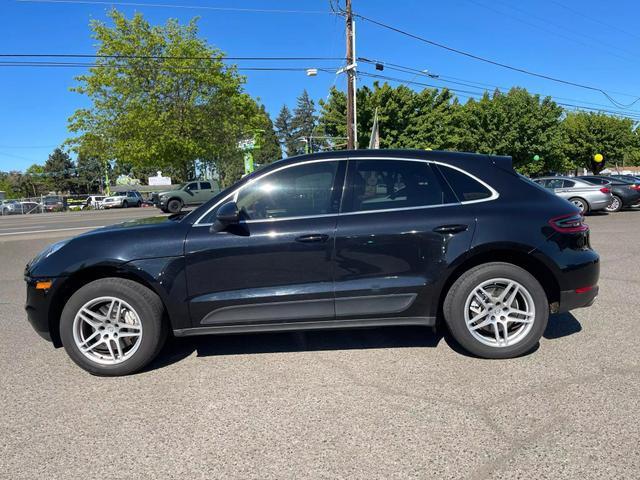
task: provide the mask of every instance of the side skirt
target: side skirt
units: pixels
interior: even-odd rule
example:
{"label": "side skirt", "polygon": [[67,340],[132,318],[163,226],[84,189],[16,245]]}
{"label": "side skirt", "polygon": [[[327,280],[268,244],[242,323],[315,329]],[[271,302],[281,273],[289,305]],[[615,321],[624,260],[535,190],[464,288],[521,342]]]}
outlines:
{"label": "side skirt", "polygon": [[176,337],[181,337],[201,335],[218,334],[250,333],[307,330],[339,329],[358,328],[367,328],[389,326],[404,326],[408,325],[429,326],[433,327],[436,322],[435,317],[398,317],[396,318],[371,318],[365,319],[331,320],[307,322],[296,322],[273,324],[264,324],[220,326],[208,326],[192,328],[178,329],[174,329],[173,332]]}

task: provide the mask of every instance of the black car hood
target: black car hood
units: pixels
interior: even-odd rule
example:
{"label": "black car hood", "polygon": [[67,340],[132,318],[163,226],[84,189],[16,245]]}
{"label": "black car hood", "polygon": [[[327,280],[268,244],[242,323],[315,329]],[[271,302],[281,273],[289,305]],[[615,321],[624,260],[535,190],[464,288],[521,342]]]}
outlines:
{"label": "black car hood", "polygon": [[49,255],[41,255],[28,265],[26,275],[36,277],[54,277],[70,275],[79,270],[94,267],[116,267],[135,260],[151,258],[183,256],[184,250],[184,239],[190,226],[188,223],[174,220],[161,216],[129,221],[96,229],[77,236],[67,241]]}

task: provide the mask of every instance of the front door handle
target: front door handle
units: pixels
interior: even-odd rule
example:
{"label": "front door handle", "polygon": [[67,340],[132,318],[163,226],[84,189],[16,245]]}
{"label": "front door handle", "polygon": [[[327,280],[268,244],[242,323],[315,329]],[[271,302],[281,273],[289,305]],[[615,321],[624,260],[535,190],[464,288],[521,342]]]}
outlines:
{"label": "front door handle", "polygon": [[295,239],[297,242],[306,243],[325,242],[327,241],[329,237],[327,234],[313,233],[311,234],[307,234],[300,236]]}
{"label": "front door handle", "polygon": [[454,234],[462,232],[468,230],[468,225],[460,224],[452,224],[450,225],[444,225],[434,228],[433,231],[437,233],[446,234]]}

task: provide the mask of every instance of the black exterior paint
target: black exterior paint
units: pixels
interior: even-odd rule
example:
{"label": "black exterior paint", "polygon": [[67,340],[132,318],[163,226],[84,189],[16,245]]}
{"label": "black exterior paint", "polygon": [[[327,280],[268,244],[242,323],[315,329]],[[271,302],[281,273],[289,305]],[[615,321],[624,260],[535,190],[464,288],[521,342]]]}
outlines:
{"label": "black exterior paint", "polygon": [[[509,158],[444,152],[366,150],[334,152],[292,158],[276,162],[240,181],[185,217],[148,219],[96,230],[71,239],[51,255],[34,259],[26,268],[28,318],[40,335],[56,340],[56,326],[62,306],[73,290],[98,277],[119,276],[134,279],[155,291],[163,301],[173,330],[178,334],[276,330],[302,328],[369,326],[388,324],[433,324],[449,284],[466,269],[480,262],[511,259],[532,271],[546,288],[550,302],[560,302],[559,310],[588,305],[598,291],[576,296],[574,289],[598,284],[599,256],[590,248],[588,232],[559,233],[548,224],[549,219],[578,211],[568,202],[516,176]],[[241,223],[216,234],[207,225],[196,225],[197,220],[246,182],[274,169],[310,160],[337,159],[342,163],[334,185],[336,213],[343,190],[349,196],[349,177],[344,178],[348,159],[360,157],[429,160],[460,168],[487,183],[500,194],[496,199],[461,204],[445,182],[441,182],[449,204],[392,211],[329,214],[318,217]],[[49,291],[34,290],[37,279],[51,279],[54,283]]]}

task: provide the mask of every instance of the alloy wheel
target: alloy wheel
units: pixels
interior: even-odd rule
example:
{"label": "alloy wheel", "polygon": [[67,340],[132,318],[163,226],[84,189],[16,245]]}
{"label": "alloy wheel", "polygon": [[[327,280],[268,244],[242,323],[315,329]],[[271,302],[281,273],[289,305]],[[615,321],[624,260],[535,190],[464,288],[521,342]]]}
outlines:
{"label": "alloy wheel", "polygon": [[584,202],[582,200],[578,199],[574,199],[570,201],[574,204],[574,205],[580,209],[580,213],[584,213],[586,210],[586,206]]}
{"label": "alloy wheel", "polygon": [[485,345],[498,348],[510,347],[522,341],[532,329],[535,318],[535,307],[533,299],[528,290],[521,284],[513,280],[505,278],[495,278],[483,282],[474,288],[467,298],[465,304],[464,311],[466,327],[475,339]]}
{"label": "alloy wheel", "polygon": [[619,210],[620,208],[620,200],[616,197],[614,196],[612,200],[606,208],[607,212],[615,212]]}
{"label": "alloy wheel", "polygon": [[83,355],[93,362],[104,365],[114,365],[124,362],[138,350],[142,339],[143,331],[142,324],[136,311],[125,301],[119,298],[109,296],[92,299],[80,308],[76,314],[73,323],[73,337],[77,348]]}

